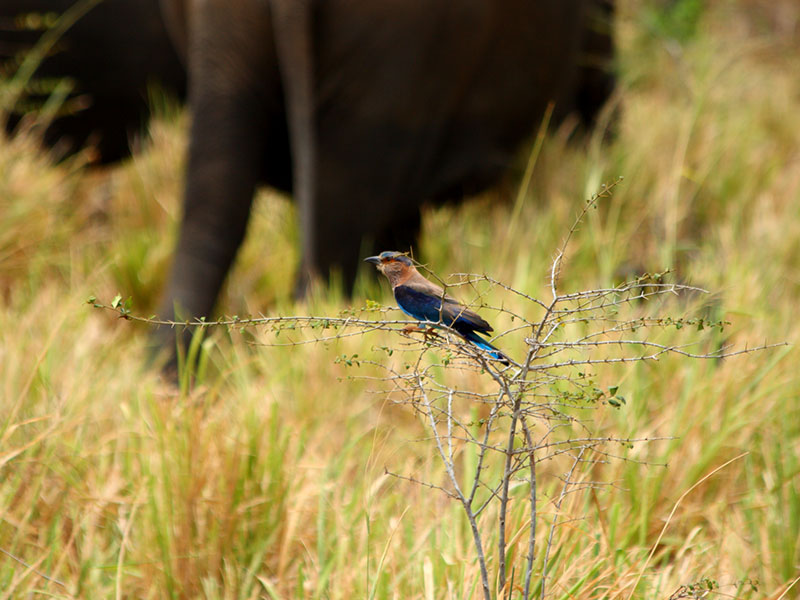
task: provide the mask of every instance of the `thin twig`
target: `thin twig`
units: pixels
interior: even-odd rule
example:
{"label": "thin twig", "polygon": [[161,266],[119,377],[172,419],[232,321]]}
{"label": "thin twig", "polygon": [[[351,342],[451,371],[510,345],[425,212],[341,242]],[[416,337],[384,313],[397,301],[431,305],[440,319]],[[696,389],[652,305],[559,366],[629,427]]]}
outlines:
{"label": "thin twig", "polygon": [[583,455],[585,448],[581,448],[579,454],[574,460],[572,466],[565,479],[564,484],[559,497],[555,505],[555,513],[549,530],[548,541],[546,547],[543,561],[541,583],[541,593],[540,597],[544,600],[546,591],[546,582],[548,575],[548,562],[552,546],[553,537],[560,513],[562,503],[564,498],[567,494],[567,491],[572,482],[572,476]]}
{"label": "thin twig", "polygon": [[480,533],[473,513],[470,506],[460,488],[453,465],[448,459],[441,442],[436,421],[432,411],[430,401],[425,391],[421,380],[417,381],[423,397],[423,403],[426,408],[430,426],[433,433],[438,453],[443,461],[449,478],[454,487],[455,493],[462,505],[469,521],[478,558],[484,595],[485,600],[491,600],[487,565]]}
{"label": "thin twig", "polygon": [[56,584],[66,589],[67,585],[61,581],[42,572],[35,568],[34,566],[30,565],[20,558],[0,547],[0,552],[1,552],[27,569],[42,578],[48,581]]}
{"label": "thin twig", "polygon": [[533,572],[533,564],[535,556],[535,543],[537,514],[536,501],[537,497],[536,474],[536,464],[535,453],[536,447],[524,416],[523,415],[521,422],[527,443],[529,452],[529,510],[530,526],[527,557],[526,555],[525,580],[522,599],[527,600],[530,596],[530,584]]}

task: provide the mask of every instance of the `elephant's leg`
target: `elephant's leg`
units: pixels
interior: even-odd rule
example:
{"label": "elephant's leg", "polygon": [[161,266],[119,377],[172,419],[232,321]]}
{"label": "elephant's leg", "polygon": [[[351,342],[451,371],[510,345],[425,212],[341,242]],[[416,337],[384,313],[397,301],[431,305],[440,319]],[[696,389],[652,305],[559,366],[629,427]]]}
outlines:
{"label": "elephant's leg", "polygon": [[582,39],[577,86],[575,93],[575,106],[584,125],[588,127],[594,125],[600,111],[613,92],[615,81],[612,69],[614,53],[612,34],[615,7],[613,0],[593,0],[587,3],[582,30]]}
{"label": "elephant's leg", "polygon": [[341,277],[344,290],[349,293],[366,256],[386,250],[408,251],[416,243],[420,228],[420,213],[417,205],[407,205],[386,199],[369,189],[354,193],[360,182],[347,181],[347,174],[336,176],[322,165],[319,182],[318,199],[315,215],[316,246],[317,252],[308,260],[324,279],[333,274]]}
{"label": "elephant's leg", "polygon": [[297,204],[301,237],[301,263],[295,290],[297,296],[303,296],[312,280],[320,274],[314,261],[317,251],[318,238],[316,212],[318,202],[317,189],[317,155],[315,131],[314,61],[312,9],[310,0],[272,0],[270,4],[275,32],[276,52],[284,91],[293,169],[293,193]]}
{"label": "elephant's leg", "polygon": [[[264,144],[268,115],[278,108],[280,88],[275,68],[266,10],[249,8],[249,4],[206,1],[193,3],[189,31],[189,98],[191,125],[183,212],[177,247],[166,293],[161,306],[161,315],[183,319],[209,315],[245,233],[255,187],[262,169]],[[161,339],[171,337],[170,331],[161,331]]]}
{"label": "elephant's leg", "polygon": [[387,250],[406,252],[413,250],[415,258],[420,258],[417,246],[421,227],[421,212],[415,207],[411,207],[408,211],[400,212],[394,217],[391,225],[378,232],[374,240],[374,246],[370,253],[375,254]]}

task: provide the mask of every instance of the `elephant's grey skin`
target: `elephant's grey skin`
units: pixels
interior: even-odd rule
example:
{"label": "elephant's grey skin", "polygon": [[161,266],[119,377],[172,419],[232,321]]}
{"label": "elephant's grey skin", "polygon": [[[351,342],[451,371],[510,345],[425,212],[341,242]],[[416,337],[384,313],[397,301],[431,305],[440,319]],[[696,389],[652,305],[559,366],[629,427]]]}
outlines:
{"label": "elephant's grey skin", "polygon": [[[95,146],[97,162],[106,163],[128,156],[131,139],[144,128],[149,114],[148,87],[154,84],[179,97],[185,96],[186,74],[165,27],[158,0],[102,0],[71,25],[38,67],[34,77],[38,79],[70,78],[75,86],[70,98],[80,100],[81,109],[56,118],[43,133],[43,141],[61,156],[77,151],[89,143]],[[1,0],[0,5],[0,64],[5,75],[12,75],[20,58],[40,39],[44,29],[29,27],[37,20],[29,15],[62,14],[76,4],[76,0]],[[20,114],[11,114],[6,125],[11,132],[20,120]]]}
{"label": "elephant's grey skin", "polygon": [[[183,220],[170,281],[160,312],[168,317],[177,304],[187,317],[209,314],[245,232],[254,190],[260,181],[292,192],[298,204],[302,242],[301,281],[340,268],[346,282],[354,280],[360,250],[408,247],[419,225],[419,207],[424,201],[454,198],[486,186],[511,164],[518,146],[539,124],[549,102],[553,101],[560,116],[593,93],[581,87],[581,78],[587,79],[581,49],[586,42],[608,53],[608,36],[584,36],[588,0],[237,0],[164,0],[164,12],[187,60],[192,118]],[[588,86],[603,96],[609,80],[595,69]],[[594,2],[607,9],[609,1]]]}

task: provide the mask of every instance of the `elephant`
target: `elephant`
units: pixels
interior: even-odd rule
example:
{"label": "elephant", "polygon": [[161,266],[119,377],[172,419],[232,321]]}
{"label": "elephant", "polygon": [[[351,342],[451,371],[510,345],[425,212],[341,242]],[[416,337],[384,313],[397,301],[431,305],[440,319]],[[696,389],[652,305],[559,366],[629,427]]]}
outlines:
{"label": "elephant", "polygon": [[[86,9],[39,65],[36,77],[73,79],[79,110],[59,116],[44,130],[44,141],[65,155],[93,142],[101,164],[127,156],[132,135],[141,129],[148,114],[147,90],[152,81],[188,100],[191,119],[183,210],[176,251],[159,313],[167,318],[209,316],[245,233],[255,188],[262,183],[291,194],[297,202],[302,244],[297,290],[338,268],[347,287],[354,281],[360,251],[409,247],[417,238],[422,203],[461,199],[492,184],[514,161],[519,146],[540,123],[549,103],[555,103],[555,120],[575,110],[587,124],[612,91],[613,79],[607,67],[613,53],[610,34],[611,0],[292,0],[85,0],[6,0],[0,7],[0,58],[13,59],[38,40],[37,20],[23,16]],[[156,337],[163,346],[172,332],[161,330]],[[7,126],[13,127],[20,117],[12,114]]]}
{"label": "elephant", "polygon": [[487,187],[513,163],[521,143],[539,126],[550,102],[555,104],[554,119],[576,110],[588,121],[610,94],[614,82],[607,66],[612,54],[610,0],[279,0],[162,0],[167,26],[186,65],[191,123],[182,219],[172,268],[160,313],[170,318],[209,315],[244,236],[255,188],[262,182],[291,194],[297,204],[302,247],[298,289],[338,268],[346,284],[354,282],[360,251],[409,247],[419,230],[421,204],[456,199]]}
{"label": "elephant", "polygon": [[[22,59],[62,14],[65,20],[75,19],[45,55],[34,75],[34,84],[67,78],[74,84],[61,113],[44,129],[42,137],[46,146],[53,148],[57,158],[68,156],[88,145],[94,148],[93,156],[96,164],[106,164],[128,157],[132,138],[145,129],[149,115],[148,95],[151,86],[156,86],[181,100],[186,96],[186,72],[167,31],[158,0],[7,0],[0,3],[0,63],[4,76],[12,78]],[[11,133],[23,117],[22,111],[14,111],[13,106],[6,123],[6,130]],[[39,85],[39,93],[30,92],[27,100],[40,103],[46,100],[49,92],[46,85]]]}

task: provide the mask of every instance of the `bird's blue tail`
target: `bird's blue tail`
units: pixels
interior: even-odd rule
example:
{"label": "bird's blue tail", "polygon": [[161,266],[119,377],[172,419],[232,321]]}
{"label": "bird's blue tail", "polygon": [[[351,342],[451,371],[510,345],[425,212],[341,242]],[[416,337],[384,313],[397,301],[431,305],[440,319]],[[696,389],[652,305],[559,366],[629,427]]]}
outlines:
{"label": "bird's blue tail", "polygon": [[483,338],[474,332],[469,332],[463,337],[479,348],[486,351],[490,356],[506,365],[510,364],[509,359],[498,349]]}

